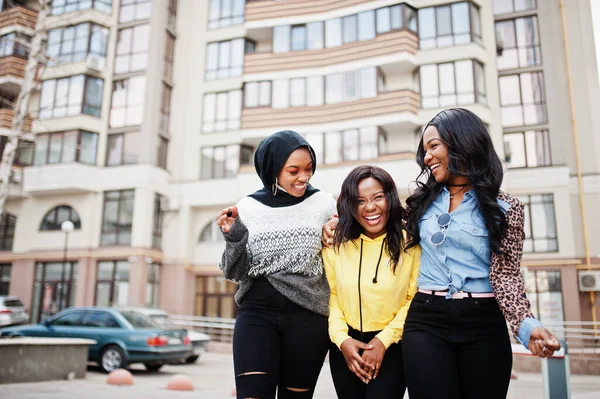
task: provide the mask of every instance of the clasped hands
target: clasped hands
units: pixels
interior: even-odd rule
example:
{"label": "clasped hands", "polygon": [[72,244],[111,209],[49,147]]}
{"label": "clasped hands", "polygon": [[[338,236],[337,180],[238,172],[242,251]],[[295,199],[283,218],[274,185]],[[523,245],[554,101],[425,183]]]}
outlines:
{"label": "clasped hands", "polygon": [[378,375],[386,349],[383,343],[376,337],[367,344],[351,338],[347,339],[341,344],[340,349],[350,370],[362,381],[367,384]]}

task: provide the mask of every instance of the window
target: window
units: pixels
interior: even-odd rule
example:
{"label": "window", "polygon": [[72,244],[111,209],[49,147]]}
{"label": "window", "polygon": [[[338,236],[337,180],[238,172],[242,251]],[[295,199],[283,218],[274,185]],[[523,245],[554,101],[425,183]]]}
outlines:
{"label": "window", "polygon": [[276,53],[295,51],[318,49],[322,49],[324,44],[323,27],[323,22],[313,22],[307,24],[291,26],[287,25],[275,27],[273,30],[273,52]]}
{"label": "window", "polygon": [[[29,166],[33,164],[34,150],[34,143],[27,141],[19,141],[13,162],[13,165],[18,166]],[[9,137],[0,135],[0,162],[2,159],[4,154],[4,150],[6,145],[9,140]]]}
{"label": "window", "polygon": [[342,18],[342,23],[343,43],[351,43],[357,41],[358,39],[357,15],[349,15]]}
{"label": "window", "polygon": [[169,140],[161,136],[159,136],[158,139],[157,154],[157,158],[156,165],[161,168],[166,169],[167,169],[167,164],[168,146]]}
{"label": "window", "polygon": [[161,249],[162,239],[162,233],[163,213],[161,207],[161,198],[162,198],[159,194],[155,194],[154,202],[153,219],[152,242],[152,247]]}
{"label": "window", "polygon": [[60,231],[62,223],[66,221],[71,221],[74,225],[75,229],[77,230],[81,229],[81,223],[80,218],[78,214],[72,207],[66,205],[62,205],[54,208],[49,211],[44,217],[40,226],[40,231]]}
{"label": "window", "polygon": [[424,65],[420,67],[420,82],[422,106],[424,109],[446,107],[467,104],[472,104],[477,102],[485,104],[487,102],[485,94],[483,67],[478,61],[466,60],[447,63]]}
{"label": "window", "polygon": [[223,242],[224,240],[223,234],[221,230],[215,222],[211,221],[203,228],[200,234],[199,239],[199,243],[216,243]]}
{"label": "window", "polygon": [[145,70],[147,66],[147,62],[149,43],[149,24],[135,26],[130,28],[122,29],[119,31],[116,51],[115,66],[114,74],[119,74],[138,71]]}
{"label": "window", "polygon": [[129,302],[129,290],[130,266],[129,262],[125,260],[119,261],[101,261],[97,263],[95,301],[94,305],[107,307],[114,306],[127,306]]}
{"label": "window", "polygon": [[175,50],[175,37],[171,33],[167,32],[166,39],[166,44],[164,64],[164,76],[168,81],[172,80],[173,76],[174,48]]}
{"label": "window", "polygon": [[101,238],[101,245],[130,245],[131,239],[133,216],[135,190],[121,190],[119,191],[109,191],[104,193],[104,197],[103,220]]}
{"label": "window", "polygon": [[98,134],[85,131],[68,131],[66,132],[45,134],[37,134],[35,143],[34,164],[39,165],[62,163],[77,162],[94,165],[96,164],[96,159],[98,140]]}
{"label": "window", "polygon": [[333,164],[345,161],[368,160],[376,159],[379,155],[379,132],[377,127],[367,127],[369,128],[351,129],[347,130],[323,133],[314,133],[306,134],[305,137],[314,149],[318,163]]}
{"label": "window", "polygon": [[18,56],[23,58],[27,58],[29,54],[29,47],[30,39],[28,36],[18,33],[10,33],[0,37],[0,57],[14,56]]}
{"label": "window", "polygon": [[481,43],[481,29],[479,15],[479,9],[474,5],[468,2],[462,2],[443,6],[424,8],[418,10],[418,19],[420,46],[421,49],[427,49],[452,46],[474,42]]}
{"label": "window", "polygon": [[533,195],[518,197],[525,204],[525,230],[524,253],[551,252],[558,252],[558,247],[557,232],[556,228],[553,195],[551,194],[543,194],[539,195]]}
{"label": "window", "polygon": [[248,82],[244,84],[244,107],[246,108],[267,106],[271,105],[271,81],[263,81],[261,82]]}
{"label": "window", "polygon": [[205,94],[203,105],[203,122],[202,129],[203,133],[207,133],[239,129],[241,125],[242,93],[240,89],[226,92]]}
{"label": "window", "polygon": [[561,274],[559,270],[526,270],[524,274],[525,287],[528,298],[531,304],[532,311],[535,317],[543,323],[564,322],[564,313],[562,292],[561,285]]}
{"label": "window", "polygon": [[534,16],[496,22],[496,41],[502,43],[502,47],[498,49],[497,64],[499,70],[540,65],[542,64],[542,59],[538,26],[537,17]]}
{"label": "window", "polygon": [[14,238],[15,228],[17,218],[14,216],[7,213],[2,213],[0,216],[0,250],[4,251],[8,251],[12,250]]}
{"label": "window", "polygon": [[83,75],[76,75],[70,77],[43,81],[42,86],[40,100],[39,119],[57,118],[84,114],[99,117],[101,109],[103,80],[98,78],[91,77]]}
{"label": "window", "polygon": [[243,67],[244,54],[254,52],[254,43],[241,38],[228,41],[210,43],[207,45],[205,78],[207,81],[241,76]]}
{"label": "window", "polygon": [[11,264],[0,264],[0,295],[8,295],[9,293],[10,282],[11,274]]}
{"label": "window", "polygon": [[245,0],[210,0],[210,4],[208,28],[213,29],[235,25],[244,23],[245,5]]}
{"label": "window", "polygon": [[543,72],[528,72],[519,74],[499,77],[500,98],[502,110],[502,123],[504,127],[542,124],[547,122],[547,114],[545,98],[545,88],[543,80]]}
{"label": "window", "polygon": [[161,115],[160,130],[163,132],[168,132],[169,130],[170,113],[172,88],[167,84],[163,82],[163,88],[161,100]]}
{"label": "window", "polygon": [[160,264],[153,263],[148,265],[147,281],[146,286],[146,306],[155,308],[159,308],[160,292]]}
{"label": "window", "polygon": [[35,323],[64,309],[75,304],[75,295],[77,283],[77,262],[52,262],[50,263],[37,263],[35,269],[34,288],[33,303],[31,309],[31,321]]}
{"label": "window", "polygon": [[371,98],[377,96],[377,69],[374,67],[354,71],[350,71],[328,75],[325,78],[325,102],[329,104],[357,100],[363,98]]}
{"label": "window", "polygon": [[251,147],[236,145],[229,145],[225,146],[207,147],[201,149],[201,166],[200,179],[227,178],[235,177],[238,173],[240,165],[251,164],[252,155],[253,151]]}
{"label": "window", "polygon": [[152,6],[152,0],[121,0],[121,5],[119,18],[119,22],[122,23],[138,20],[149,19],[151,14]]}
{"label": "window", "polygon": [[178,0],[169,0],[168,11],[168,21],[167,23],[170,28],[175,29],[176,25],[176,18],[177,14]]}
{"label": "window", "polygon": [[532,10],[536,9],[536,0],[492,0],[493,10],[495,15],[507,14],[508,13],[518,12]]}
{"label": "window", "polygon": [[69,313],[54,320],[51,323],[52,326],[82,326],[82,317],[85,313],[82,311],[75,311]]}
{"label": "window", "polygon": [[81,325],[85,327],[100,328],[119,328],[121,327],[114,317],[107,312],[87,312],[83,318]]}
{"label": "window", "polygon": [[138,161],[139,154],[142,143],[142,136],[140,132],[127,132],[129,133],[113,134],[108,135],[107,143],[106,166],[114,166],[130,164],[136,164]]}
{"label": "window", "polygon": [[111,0],[53,0],[51,3],[51,15],[60,15],[66,13],[85,10],[90,9],[95,9],[109,14],[112,10]]}
{"label": "window", "polygon": [[532,167],[550,166],[552,164],[551,159],[549,134],[547,130],[531,130],[523,132],[504,133],[504,146],[505,160],[509,168]]}
{"label": "window", "polygon": [[119,127],[140,125],[143,121],[146,86],[146,76],[138,76],[130,78],[116,81],[113,84],[112,103],[110,117],[110,125],[112,128]]}
{"label": "window", "polygon": [[199,316],[227,318],[234,318],[237,313],[237,305],[235,304],[234,297],[237,287],[235,283],[228,281],[222,276],[202,276],[197,278],[196,297],[196,304],[195,313]]}
{"label": "window", "polygon": [[358,29],[357,36],[357,40],[362,41],[370,40],[374,39],[376,35],[375,22],[375,11],[369,11],[363,12],[357,15],[358,20],[357,25]]}
{"label": "window", "polygon": [[106,56],[109,29],[90,23],[83,23],[76,25],[63,28],[53,29],[48,31],[48,53],[50,57],[49,66],[84,61],[90,53],[103,58],[107,57]]}

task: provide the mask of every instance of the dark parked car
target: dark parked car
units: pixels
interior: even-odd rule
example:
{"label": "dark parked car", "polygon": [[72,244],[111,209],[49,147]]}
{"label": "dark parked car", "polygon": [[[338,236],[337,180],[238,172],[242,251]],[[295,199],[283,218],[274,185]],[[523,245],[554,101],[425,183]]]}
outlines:
{"label": "dark parked car", "polygon": [[88,359],[99,364],[107,372],[119,368],[123,368],[132,363],[143,363],[148,371],[158,371],[164,364],[178,362],[189,357],[192,352],[192,348],[185,329],[163,329],[146,316],[133,310],[121,310],[109,308],[81,307],[73,307],[60,312],[36,325],[31,325],[7,328],[0,330],[0,337],[15,336],[81,338],[95,340],[96,344],[90,345]]}

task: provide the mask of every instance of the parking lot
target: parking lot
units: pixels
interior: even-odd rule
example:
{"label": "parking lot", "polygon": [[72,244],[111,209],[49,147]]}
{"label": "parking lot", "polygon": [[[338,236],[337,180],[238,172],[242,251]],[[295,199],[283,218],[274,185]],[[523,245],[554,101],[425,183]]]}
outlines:
{"label": "parking lot", "polygon": [[[45,398],[52,399],[92,399],[109,398],[113,399],[148,398],[185,398],[232,399],[234,385],[231,354],[209,352],[203,355],[195,365],[166,366],[156,373],[148,372],[141,366],[134,366],[131,371],[134,377],[134,386],[112,386],[105,383],[107,375],[94,365],[89,367],[86,379],[43,382],[37,383],[0,385],[0,398],[31,399]],[[529,399],[544,399],[542,375],[519,373],[517,380],[512,380],[509,395],[510,399],[524,398]],[[571,380],[572,399],[600,399],[600,378],[596,376],[573,376]],[[323,368],[314,399],[336,399],[327,362]],[[172,391],[166,389],[169,379],[176,374],[183,374],[190,377],[196,387],[194,392]]]}

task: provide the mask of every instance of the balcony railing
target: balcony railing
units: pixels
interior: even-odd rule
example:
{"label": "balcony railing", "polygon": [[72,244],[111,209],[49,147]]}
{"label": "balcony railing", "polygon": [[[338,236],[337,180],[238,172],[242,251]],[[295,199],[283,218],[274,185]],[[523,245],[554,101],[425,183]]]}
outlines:
{"label": "balcony railing", "polygon": [[38,12],[22,7],[13,7],[1,12],[0,13],[0,29],[13,25],[19,25],[24,26],[31,29],[35,28],[37,22]]}
{"label": "balcony railing", "polygon": [[24,77],[27,61],[26,59],[14,55],[11,56],[0,58],[0,78],[9,77],[15,77],[21,79]]}
{"label": "balcony railing", "polygon": [[[15,115],[15,111],[7,108],[2,108],[0,111],[0,129],[11,129],[12,127],[13,119]],[[31,131],[32,124],[32,120],[30,117],[26,117],[24,126],[24,130],[28,132]]]}
{"label": "balcony railing", "polygon": [[407,113],[416,115],[420,108],[420,95],[412,90],[397,90],[378,94],[376,97],[359,100],[319,106],[292,107],[281,109],[274,109],[269,107],[247,108],[242,111],[242,129],[255,129],[278,126],[287,126],[328,123],[390,114]]}
{"label": "balcony railing", "polygon": [[271,72],[294,69],[317,68],[337,64],[346,63],[368,58],[381,57],[404,53],[414,55],[419,47],[419,42],[415,33],[405,30],[386,33],[378,36],[372,40],[349,43],[336,47],[312,50],[296,51],[281,53],[251,53],[244,56],[244,74]]}
{"label": "balcony railing", "polygon": [[344,8],[365,3],[365,0],[290,0],[286,1],[274,0],[247,0],[246,5],[246,21],[252,21],[291,17],[301,15],[306,15],[327,12],[332,10]]}

